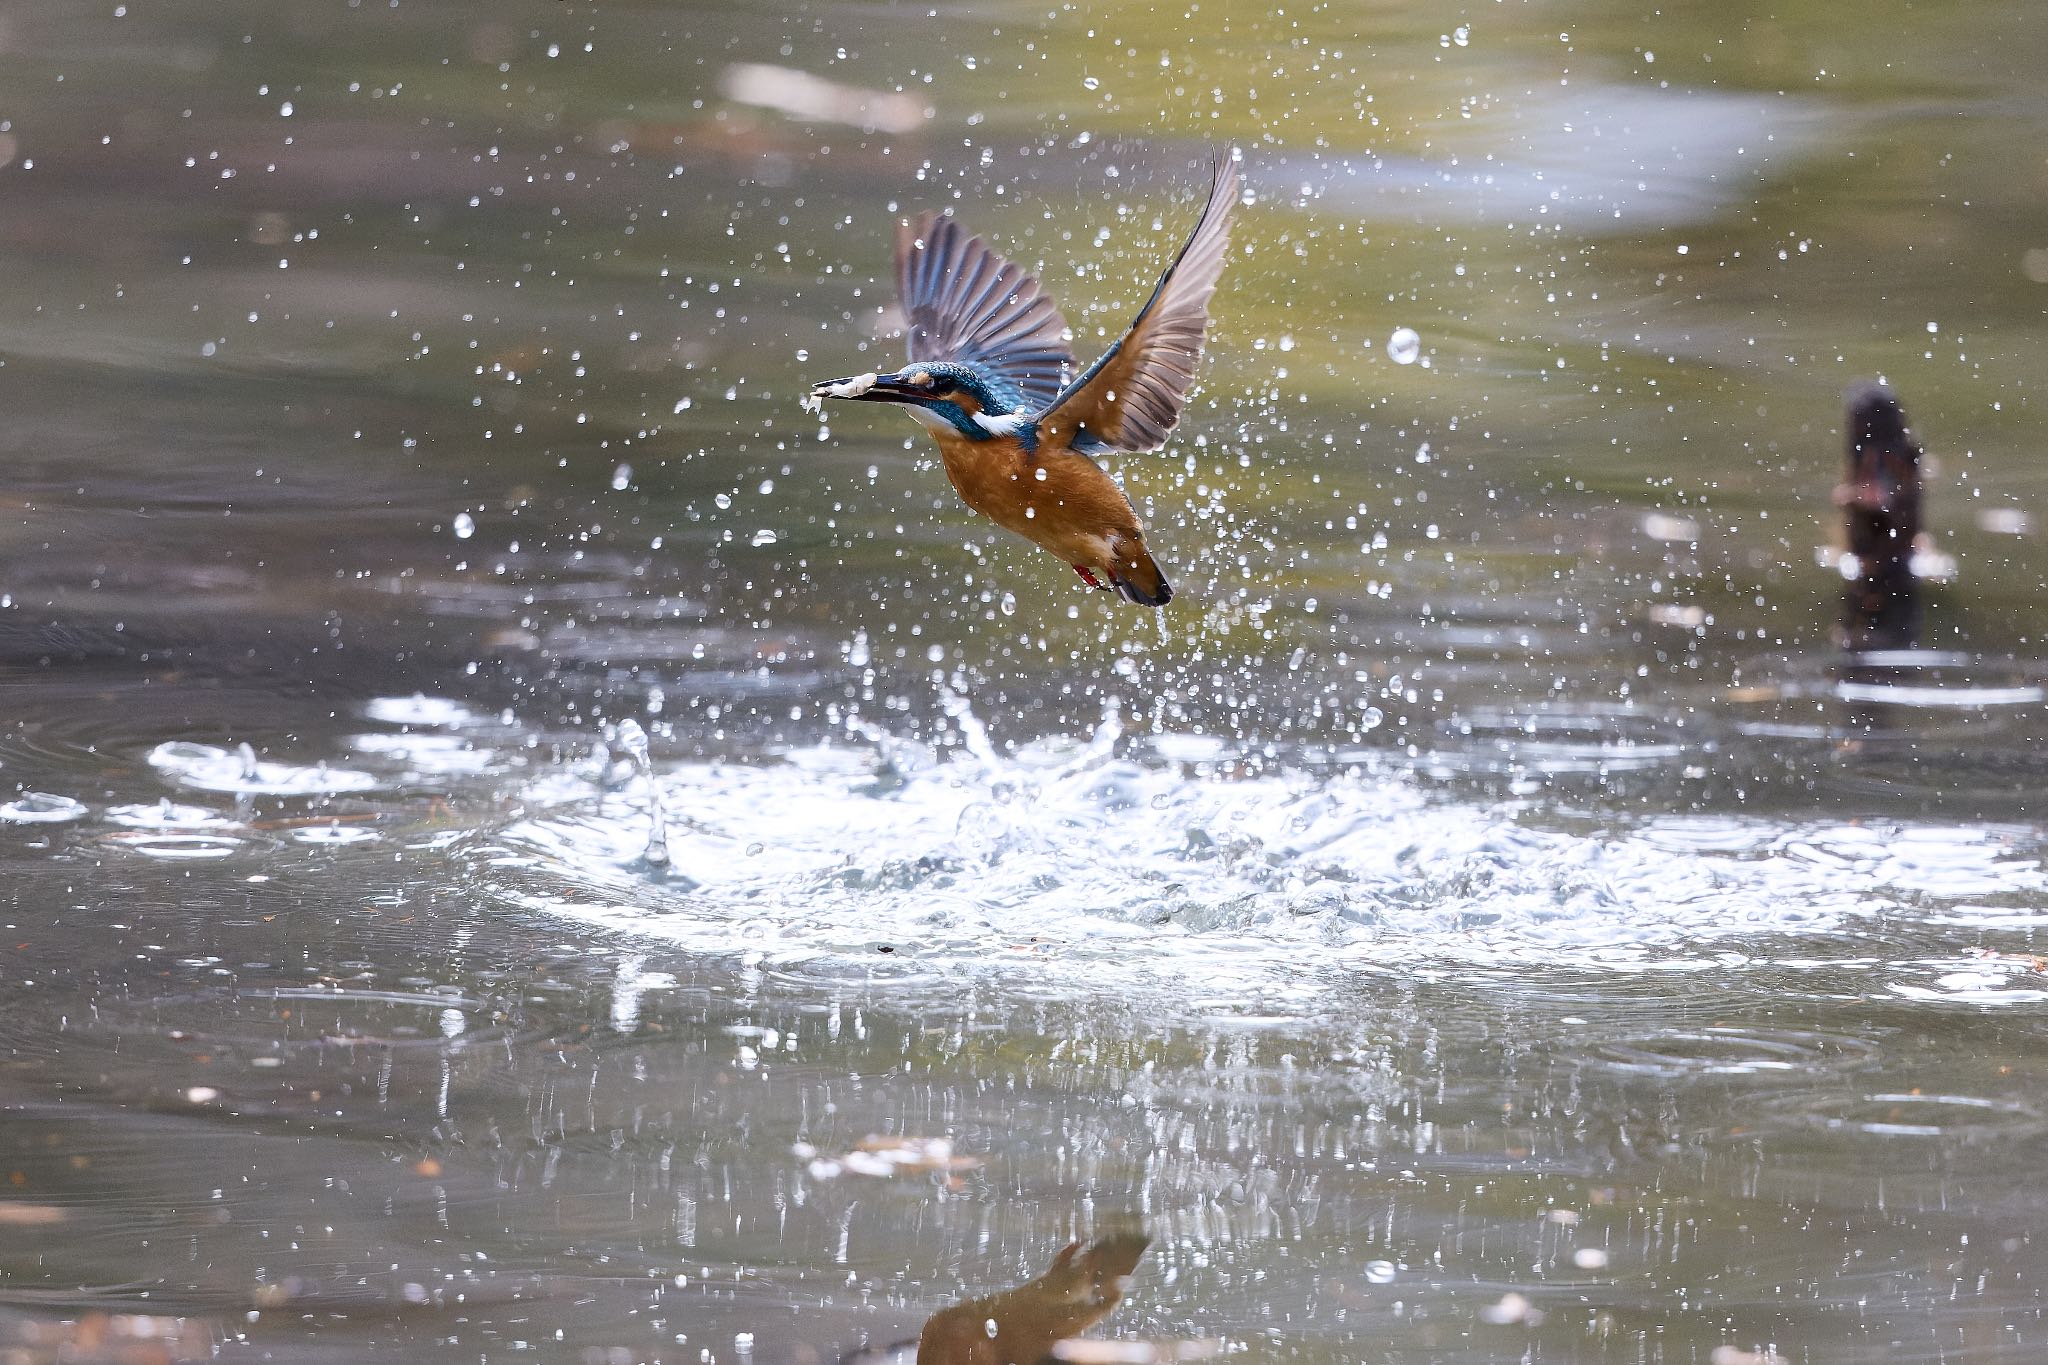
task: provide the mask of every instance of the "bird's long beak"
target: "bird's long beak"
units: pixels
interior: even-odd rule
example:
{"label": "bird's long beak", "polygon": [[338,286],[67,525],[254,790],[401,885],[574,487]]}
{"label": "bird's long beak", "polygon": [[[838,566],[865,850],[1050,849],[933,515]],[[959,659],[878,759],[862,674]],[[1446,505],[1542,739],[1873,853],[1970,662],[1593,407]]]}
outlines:
{"label": "bird's long beak", "polygon": [[869,373],[816,384],[811,389],[810,396],[814,401],[829,398],[869,401],[906,403],[918,400],[925,392],[920,388],[907,384],[902,374],[879,374]]}

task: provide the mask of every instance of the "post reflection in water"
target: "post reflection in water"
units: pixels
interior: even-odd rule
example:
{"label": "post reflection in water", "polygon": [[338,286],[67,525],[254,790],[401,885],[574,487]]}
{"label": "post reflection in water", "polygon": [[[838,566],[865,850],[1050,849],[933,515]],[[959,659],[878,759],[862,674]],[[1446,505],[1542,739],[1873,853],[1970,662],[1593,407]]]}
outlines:
{"label": "post reflection in water", "polygon": [[1835,489],[1835,500],[1844,510],[1848,559],[1843,561],[1845,586],[1841,633],[1844,647],[1851,652],[1912,649],[1919,644],[1922,612],[1914,558],[1922,532],[1922,450],[1909,432],[1903,410],[1892,392],[1881,384],[1856,385],[1847,395],[1845,424],[1846,468],[1844,481]]}

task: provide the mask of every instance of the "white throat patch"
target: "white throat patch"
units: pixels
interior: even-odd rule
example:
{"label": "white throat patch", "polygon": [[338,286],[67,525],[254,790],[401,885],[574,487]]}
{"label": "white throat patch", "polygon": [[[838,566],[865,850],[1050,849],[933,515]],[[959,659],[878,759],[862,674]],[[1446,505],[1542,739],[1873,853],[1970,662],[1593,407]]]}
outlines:
{"label": "white throat patch", "polygon": [[1021,413],[994,416],[984,413],[974,413],[973,420],[991,435],[1000,436],[1014,435],[1028,420],[1028,416]]}

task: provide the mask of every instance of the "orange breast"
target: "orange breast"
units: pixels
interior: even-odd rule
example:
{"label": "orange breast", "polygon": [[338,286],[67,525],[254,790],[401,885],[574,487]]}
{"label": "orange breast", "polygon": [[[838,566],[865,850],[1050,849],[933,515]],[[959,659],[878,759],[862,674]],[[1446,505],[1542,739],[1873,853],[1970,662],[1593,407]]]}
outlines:
{"label": "orange breast", "polygon": [[969,507],[1012,530],[1021,530],[1036,480],[1028,460],[1016,442],[1008,440],[974,441],[952,432],[935,433],[949,480]]}
{"label": "orange breast", "polygon": [[1073,564],[1109,570],[1118,543],[1142,545],[1142,534],[1136,516],[1116,483],[1095,462],[1071,450],[1039,448],[1030,458],[1014,440],[973,441],[948,432],[935,432],[949,478],[967,506]]}

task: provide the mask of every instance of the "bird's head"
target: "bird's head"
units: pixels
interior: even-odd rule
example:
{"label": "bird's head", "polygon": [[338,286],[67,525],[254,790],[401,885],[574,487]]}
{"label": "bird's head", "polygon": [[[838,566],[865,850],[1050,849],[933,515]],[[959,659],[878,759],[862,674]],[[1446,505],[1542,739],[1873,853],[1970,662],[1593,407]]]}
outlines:
{"label": "bird's head", "polygon": [[815,403],[828,398],[897,404],[934,430],[950,428],[972,439],[983,440],[1015,433],[1024,422],[1023,398],[972,365],[947,361],[916,362],[897,373],[860,375],[813,385],[810,396]]}

